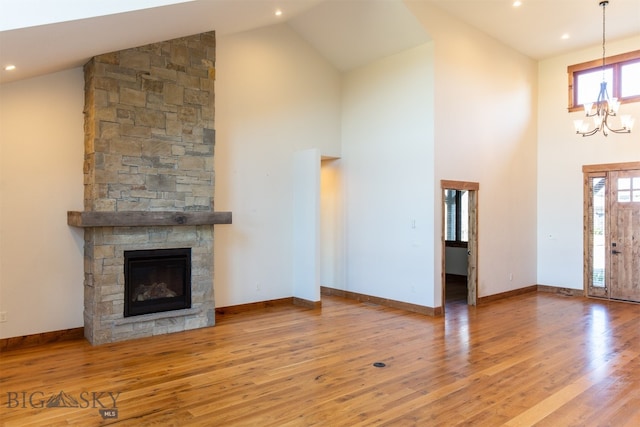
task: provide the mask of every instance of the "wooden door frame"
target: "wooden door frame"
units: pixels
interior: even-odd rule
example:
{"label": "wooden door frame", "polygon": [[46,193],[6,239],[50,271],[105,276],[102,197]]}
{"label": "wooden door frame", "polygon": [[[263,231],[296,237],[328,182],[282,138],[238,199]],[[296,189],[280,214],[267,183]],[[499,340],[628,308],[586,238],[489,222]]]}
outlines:
{"label": "wooden door frame", "polygon": [[[445,190],[470,191],[469,204],[469,235],[468,250],[469,256],[473,257],[474,263],[468,263],[467,287],[468,285],[468,299],[467,303],[470,305],[477,305],[478,293],[478,221],[479,214],[478,207],[478,202],[479,182],[474,182],[447,180],[441,180],[441,201],[440,205],[441,215],[441,251],[442,255],[441,276],[441,306],[444,314],[445,313],[446,283],[446,243],[444,194]],[[475,270],[471,271],[473,267]]]}
{"label": "wooden door frame", "polygon": [[[589,295],[590,278],[593,270],[593,261],[591,256],[590,241],[590,236],[591,228],[589,224],[591,220],[590,213],[590,203],[591,199],[589,184],[589,178],[601,176],[606,178],[607,196],[606,204],[607,212],[607,217],[610,215],[610,204],[611,202],[609,193],[611,184],[609,181],[609,173],[614,172],[634,170],[640,170],[640,162],[625,162],[618,163],[583,165],[582,169],[583,175],[583,190],[584,194],[583,207],[583,291],[584,297],[589,297],[604,298],[612,301],[608,279],[605,283],[605,294],[602,296]],[[610,227],[608,222],[605,240],[605,248],[610,249]],[[606,254],[605,264],[608,274],[611,267],[609,250]],[[610,218],[606,219],[609,223]]]}

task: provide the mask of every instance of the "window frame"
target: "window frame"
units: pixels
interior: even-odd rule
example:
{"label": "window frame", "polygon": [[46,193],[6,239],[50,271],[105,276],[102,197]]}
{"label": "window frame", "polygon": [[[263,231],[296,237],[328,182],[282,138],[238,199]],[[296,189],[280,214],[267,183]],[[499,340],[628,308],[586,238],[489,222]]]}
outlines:
{"label": "window frame", "polygon": [[[621,67],[629,63],[640,62],[640,50],[637,50],[617,55],[611,56],[605,58],[605,68],[613,68],[612,86],[609,95],[618,99],[621,104],[633,102],[640,102],[640,95],[622,98],[620,95],[621,91]],[[567,66],[568,80],[568,112],[580,111],[584,109],[583,104],[577,104],[576,76],[583,73],[602,69],[602,58],[574,65]]]}
{"label": "window frame", "polygon": [[445,234],[445,245],[448,247],[459,247],[468,248],[468,241],[461,240],[462,234],[462,205],[461,201],[463,192],[468,192],[468,190],[448,189],[444,189],[443,195],[446,195],[446,191],[455,191],[455,202],[456,210],[455,214],[456,220],[455,228],[456,240],[447,240]]}

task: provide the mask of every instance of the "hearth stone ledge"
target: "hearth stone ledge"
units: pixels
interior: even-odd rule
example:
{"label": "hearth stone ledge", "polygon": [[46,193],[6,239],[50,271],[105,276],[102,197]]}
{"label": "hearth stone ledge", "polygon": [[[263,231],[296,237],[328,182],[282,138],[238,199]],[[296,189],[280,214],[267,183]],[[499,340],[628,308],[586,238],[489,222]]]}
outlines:
{"label": "hearth stone ledge", "polygon": [[67,222],[69,226],[84,228],[95,227],[128,227],[161,226],[176,226],[228,224],[232,223],[232,212],[194,212],[172,211],[121,211],[117,212],[75,211],[67,211]]}
{"label": "hearth stone ledge", "polygon": [[113,320],[113,325],[117,326],[148,321],[152,321],[169,318],[189,316],[201,314],[204,310],[201,308],[196,308],[192,308],[153,313],[142,315],[121,318],[119,319]]}

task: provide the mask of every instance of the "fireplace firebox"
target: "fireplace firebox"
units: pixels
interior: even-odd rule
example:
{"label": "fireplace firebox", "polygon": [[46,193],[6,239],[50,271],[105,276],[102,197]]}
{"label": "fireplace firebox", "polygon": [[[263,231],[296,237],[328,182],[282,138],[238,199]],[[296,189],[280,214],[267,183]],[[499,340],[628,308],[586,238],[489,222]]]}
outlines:
{"label": "fireplace firebox", "polygon": [[159,312],[191,308],[191,248],[186,248],[124,251],[124,271],[125,281],[124,316],[128,317]]}

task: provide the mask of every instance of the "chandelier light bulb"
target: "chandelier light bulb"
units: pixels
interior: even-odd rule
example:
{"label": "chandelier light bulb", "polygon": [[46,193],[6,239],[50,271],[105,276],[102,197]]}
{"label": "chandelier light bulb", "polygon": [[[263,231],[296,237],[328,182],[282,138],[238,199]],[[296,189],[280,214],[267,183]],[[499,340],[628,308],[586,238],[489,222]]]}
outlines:
{"label": "chandelier light bulb", "polygon": [[575,129],[577,133],[582,132],[586,132],[588,128],[588,124],[584,123],[584,120],[578,119],[579,120],[574,120],[574,123]]}
{"label": "chandelier light bulb", "polygon": [[632,129],[635,121],[633,117],[630,115],[626,114],[621,116],[621,123],[624,129],[628,129],[630,132]]}
{"label": "chandelier light bulb", "polygon": [[603,120],[602,116],[598,115],[597,115],[595,116],[594,117],[594,124],[596,128],[600,128],[601,125]]}

